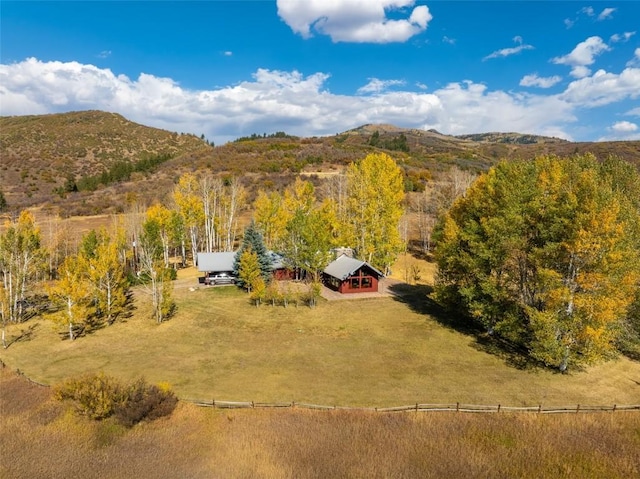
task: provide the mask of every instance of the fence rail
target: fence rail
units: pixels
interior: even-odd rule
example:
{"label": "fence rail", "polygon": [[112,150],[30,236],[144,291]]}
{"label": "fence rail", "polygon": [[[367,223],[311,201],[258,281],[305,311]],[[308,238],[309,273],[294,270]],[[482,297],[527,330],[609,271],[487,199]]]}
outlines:
{"label": "fence rail", "polygon": [[[190,402],[197,406],[221,409],[292,408],[315,410],[345,410],[378,412],[383,413],[406,412],[455,412],[478,413],[498,413],[503,412],[548,414],[565,413],[613,412],[622,411],[640,411],[640,404],[634,405],[619,405],[615,404],[611,406],[593,405],[544,406],[540,404],[536,406],[504,406],[500,404],[494,405],[480,405],[459,403],[445,404],[417,403],[410,405],[383,407],[361,407],[320,405],[308,403],[288,402],[274,402],[234,401],[208,400],[188,398],[180,398],[181,401]],[[35,385],[49,387],[49,385],[37,382],[31,379],[18,369],[16,373]],[[5,369],[5,365],[0,359],[0,369]]]}
{"label": "fence rail", "polygon": [[315,410],[345,410],[368,411],[385,413],[404,412],[455,412],[478,413],[498,413],[503,412],[548,414],[561,413],[579,413],[602,412],[631,411],[640,411],[640,405],[619,405],[615,404],[611,406],[591,405],[547,406],[540,405],[534,406],[504,406],[500,404],[494,405],[483,405],[456,403],[448,404],[423,404],[419,403],[408,405],[385,407],[363,407],[333,406],[293,402],[281,402],[269,403],[265,402],[208,400],[182,398],[181,400],[203,407],[210,407],[220,409],[292,408]]}

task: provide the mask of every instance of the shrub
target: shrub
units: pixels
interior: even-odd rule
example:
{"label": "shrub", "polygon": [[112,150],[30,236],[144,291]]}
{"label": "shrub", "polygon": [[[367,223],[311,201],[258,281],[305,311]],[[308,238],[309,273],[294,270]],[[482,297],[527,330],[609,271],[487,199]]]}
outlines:
{"label": "shrub", "polygon": [[153,420],[161,417],[170,415],[174,409],[177,403],[177,398],[171,390],[158,387],[154,385],[148,385],[143,379],[139,379],[130,385],[127,391],[127,400],[117,406],[115,413],[116,420],[125,426],[130,427],[144,420]]}
{"label": "shrub", "polygon": [[84,415],[96,420],[104,419],[114,414],[117,407],[126,400],[126,391],[115,379],[102,373],[98,373],[68,380],[55,388],[55,397],[60,400],[72,400],[75,404],[76,410],[79,414]]}
{"label": "shrub", "polygon": [[144,420],[151,420],[171,414],[177,403],[177,398],[167,385],[157,386],[147,384],[143,379],[139,379],[129,384],[121,384],[115,378],[108,376],[103,373],[97,373],[68,380],[56,387],[54,395],[59,400],[73,400],[77,412],[95,420],[101,420],[113,416],[122,425],[130,427]]}

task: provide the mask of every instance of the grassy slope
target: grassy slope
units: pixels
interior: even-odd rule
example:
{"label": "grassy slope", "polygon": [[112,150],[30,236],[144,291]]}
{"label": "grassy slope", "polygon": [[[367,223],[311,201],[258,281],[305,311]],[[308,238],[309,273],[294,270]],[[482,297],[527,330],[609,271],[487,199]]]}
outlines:
{"label": "grassy slope", "polygon": [[198,408],[189,404],[180,404],[171,417],[140,425],[128,431],[107,421],[101,423],[75,417],[49,398],[49,392],[9,373],[0,369],[0,476],[7,479],[34,477],[51,479],[79,477],[84,479],[157,478],[294,478],[298,479],[343,477],[362,478],[435,478],[452,477],[479,478],[574,478],[611,479],[637,477],[640,472],[640,413],[602,413],[577,415],[416,413],[386,414],[346,411],[259,410],[225,411]]}
{"label": "grassy slope", "polygon": [[[2,160],[0,171],[0,182],[8,203],[14,208],[39,204],[46,201],[61,203],[53,192],[55,188],[63,185],[68,177],[80,178],[103,173],[117,162],[135,162],[144,157],[165,154],[175,157],[209,148],[202,140],[192,135],[182,135],[133,123],[116,114],[97,111],[84,111],[60,114],[26,116],[0,117],[0,156]],[[78,203],[86,197],[76,194]]]}
{"label": "grassy slope", "polygon": [[[165,324],[157,325],[150,319],[147,300],[139,291],[138,309],[132,318],[73,342],[59,340],[52,322],[32,319],[35,330],[30,340],[15,343],[1,353],[1,359],[11,367],[20,369],[36,380],[51,383],[80,372],[100,370],[127,378],[143,375],[152,382],[169,381],[181,397],[202,399],[311,402],[330,405],[368,405],[381,406],[423,403],[454,402],[513,405],[636,404],[640,395],[640,364],[623,358],[579,372],[563,375],[531,367],[524,370],[514,367],[517,358],[487,354],[487,347],[469,335],[447,327],[446,319],[432,316],[421,290],[412,301],[388,298],[329,302],[322,301],[316,309],[264,306],[257,308],[248,304],[246,295],[233,288],[188,289],[197,282],[191,277],[180,281],[175,292],[178,303],[178,315]],[[9,329],[12,335],[30,323]]]}

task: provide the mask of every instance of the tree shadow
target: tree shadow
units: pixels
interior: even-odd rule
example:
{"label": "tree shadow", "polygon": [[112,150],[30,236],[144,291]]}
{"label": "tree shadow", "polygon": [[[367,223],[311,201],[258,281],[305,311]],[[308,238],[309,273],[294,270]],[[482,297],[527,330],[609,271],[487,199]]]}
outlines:
{"label": "tree shadow", "polygon": [[473,341],[471,346],[477,350],[496,356],[503,360],[508,366],[523,370],[548,369],[540,362],[530,357],[529,352],[526,348],[494,335],[490,334],[476,321],[460,313],[446,309],[432,298],[433,287],[426,285],[412,285],[405,283],[397,283],[389,287],[393,299],[406,305],[413,311],[422,315],[427,315],[442,326],[470,337]]}
{"label": "tree shadow", "polygon": [[474,322],[449,311],[432,299],[433,287],[429,285],[417,284],[419,285],[412,285],[405,283],[398,283],[390,286],[389,290],[395,300],[406,305],[413,311],[419,314],[429,316],[441,325],[445,327],[467,335],[476,335],[481,333],[482,329]]}
{"label": "tree shadow", "polygon": [[26,329],[22,329],[16,336],[12,336],[10,340],[6,342],[6,346],[5,349],[9,348],[12,344],[20,342],[25,342],[30,341],[33,337],[34,332],[40,324],[35,323],[29,325]]}

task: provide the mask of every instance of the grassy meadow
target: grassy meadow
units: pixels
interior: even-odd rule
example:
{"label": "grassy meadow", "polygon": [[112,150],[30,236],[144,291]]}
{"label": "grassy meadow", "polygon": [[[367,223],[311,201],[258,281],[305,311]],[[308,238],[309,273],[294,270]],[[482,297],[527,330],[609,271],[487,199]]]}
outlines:
{"label": "grassy meadow", "polygon": [[62,404],[51,399],[49,389],[31,384],[5,369],[0,372],[0,476],[7,479],[37,478],[50,479],[121,479],[134,477],[140,479],[278,478],[463,478],[554,478],[627,479],[640,475],[640,416],[637,412],[543,415],[536,414],[378,413],[360,411],[256,410],[221,411],[181,402],[172,415],[128,430],[108,420],[99,422],[75,416]]}
{"label": "grassy meadow", "polygon": [[126,379],[142,376],[150,382],[169,382],[179,397],[191,399],[269,402],[290,401],[343,406],[389,406],[420,403],[452,403],[544,406],[636,404],[640,403],[640,364],[624,357],[586,370],[560,374],[522,362],[518,355],[499,352],[490,344],[458,328],[428,302],[426,285],[406,286],[400,297],[331,301],[321,300],[317,307],[251,306],[246,294],[233,287],[198,288],[195,270],[183,270],[176,284],[177,315],[160,326],[152,321],[147,296],[136,290],[136,309],[130,318],[71,342],[60,338],[64,330],[43,317],[7,328],[10,338],[31,327],[28,335],[0,353],[0,358],[12,370],[18,369],[34,380],[48,384],[86,372],[100,371]]}

